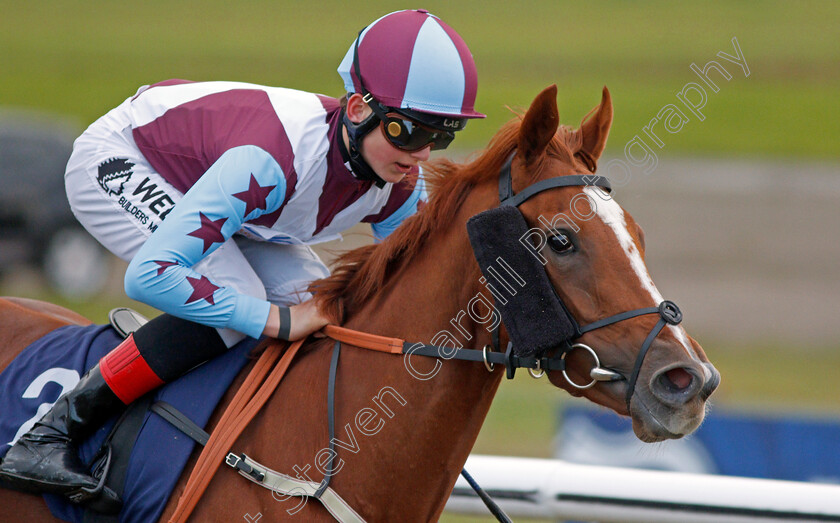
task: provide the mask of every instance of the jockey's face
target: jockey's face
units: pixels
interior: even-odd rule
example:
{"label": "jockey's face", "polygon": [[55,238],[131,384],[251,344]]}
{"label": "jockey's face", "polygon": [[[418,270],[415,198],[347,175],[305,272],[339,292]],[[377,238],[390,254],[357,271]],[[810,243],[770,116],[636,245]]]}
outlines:
{"label": "jockey's face", "polygon": [[[361,151],[363,157],[370,167],[385,181],[391,183],[396,183],[402,180],[406,174],[421,162],[429,160],[431,149],[431,144],[421,149],[409,152],[397,148],[388,141],[380,130],[374,129],[362,138]],[[371,112],[370,107],[362,99],[362,95],[354,94],[349,98],[347,106],[347,114],[351,121],[358,123],[364,120]]]}

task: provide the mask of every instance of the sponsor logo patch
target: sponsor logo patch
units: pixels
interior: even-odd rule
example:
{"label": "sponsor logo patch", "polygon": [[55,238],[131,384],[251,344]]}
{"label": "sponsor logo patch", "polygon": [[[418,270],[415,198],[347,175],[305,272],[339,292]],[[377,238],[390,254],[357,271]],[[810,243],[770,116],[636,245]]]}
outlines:
{"label": "sponsor logo patch", "polygon": [[149,210],[153,213],[159,216],[161,220],[165,218],[174,207],[174,200],[161,189],[146,176],[137,186],[132,193],[132,196],[139,196],[140,202],[148,206]]}
{"label": "sponsor logo patch", "polygon": [[101,163],[98,167],[97,181],[102,189],[107,193],[113,195],[122,195],[125,183],[130,179],[133,173],[132,169],[135,164],[130,162],[125,158],[113,158]]}

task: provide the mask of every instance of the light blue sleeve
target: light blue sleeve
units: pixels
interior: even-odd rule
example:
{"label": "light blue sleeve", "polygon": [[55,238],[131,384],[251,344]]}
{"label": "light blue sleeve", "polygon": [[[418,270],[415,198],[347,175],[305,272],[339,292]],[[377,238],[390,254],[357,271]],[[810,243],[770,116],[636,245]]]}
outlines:
{"label": "light blue sleeve", "polygon": [[396,211],[383,221],[371,224],[375,242],[379,243],[392,233],[404,220],[416,213],[420,204],[428,199],[426,189],[424,178],[420,175],[411,195]]}
{"label": "light blue sleeve", "polygon": [[286,191],[286,180],[283,171],[271,155],[259,147],[248,145],[229,149],[216,161],[175,206],[172,211],[139,250],[130,263],[125,276],[125,290],[128,296],[178,317],[213,327],[233,329],[255,338],[259,337],[264,329],[270,309],[269,301],[241,294],[229,287],[220,286],[192,269],[194,265],[214,251],[242,227],[243,222],[277,210],[282,205]]}

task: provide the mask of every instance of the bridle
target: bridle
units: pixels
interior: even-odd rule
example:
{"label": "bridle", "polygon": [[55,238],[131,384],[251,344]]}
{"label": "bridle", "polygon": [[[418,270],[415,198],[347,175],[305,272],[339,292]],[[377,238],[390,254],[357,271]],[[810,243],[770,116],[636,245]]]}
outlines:
{"label": "bridle", "polygon": [[[561,299],[557,297],[568,320],[574,328],[574,333],[564,340],[559,340],[559,349],[555,349],[553,356],[525,358],[512,356],[512,343],[508,344],[503,363],[507,368],[507,377],[512,379],[517,366],[527,367],[534,378],[541,377],[545,371],[561,371],[564,377],[571,386],[577,389],[587,389],[599,382],[610,382],[628,380],[625,401],[629,411],[630,403],[641,368],[652,343],[667,324],[676,325],[682,321],[682,313],[674,302],[666,300],[655,307],[642,308],[623,312],[590,323],[581,327],[563,304]],[[585,344],[572,342],[589,332],[633,318],[657,313],[659,319],[643,342],[630,375],[626,376],[617,371],[602,366],[595,350]],[[532,197],[550,189],[574,186],[596,186],[610,193],[611,186],[607,178],[596,175],[571,175],[549,178],[532,184],[517,194],[513,193],[511,169],[514,153],[508,159],[499,172],[499,189],[500,207],[509,206],[518,207]],[[571,379],[566,370],[566,357],[575,350],[585,350],[595,362],[589,373],[591,381],[584,384],[577,383]],[[485,364],[491,370],[494,358],[488,356],[486,347],[484,348]],[[498,334],[494,332],[494,346],[498,349]]]}
{"label": "bridle", "polygon": [[[558,339],[553,349],[546,351],[541,355],[523,356],[515,353],[513,341],[509,341],[503,353],[500,348],[499,325],[492,332],[492,344],[486,345],[480,350],[455,347],[444,347],[422,343],[412,343],[400,339],[377,336],[334,326],[325,327],[325,333],[339,344],[343,342],[363,348],[403,355],[407,358],[416,355],[436,358],[483,362],[488,371],[493,371],[496,364],[506,367],[506,378],[513,379],[517,368],[526,368],[532,377],[539,378],[547,371],[560,371],[571,387],[582,390],[590,388],[599,382],[627,381],[625,400],[628,410],[639,374],[646,356],[655,339],[667,324],[676,325],[682,321],[682,313],[675,303],[668,300],[662,301],[658,306],[641,308],[623,312],[592,322],[581,327],[554,293],[574,331],[564,339]],[[643,342],[630,375],[626,376],[618,371],[602,366],[596,351],[587,345],[573,342],[587,333],[630,319],[654,313],[660,317]],[[513,154],[500,170],[499,181],[500,207],[509,206],[517,207],[535,195],[554,188],[577,186],[595,186],[610,192],[611,186],[606,177],[595,175],[569,175],[544,179],[529,186],[516,195],[512,188],[511,166]],[[595,363],[589,373],[591,381],[584,384],[575,383],[567,373],[566,364],[567,357],[575,350],[587,351]]]}
{"label": "bridle", "polygon": [[[554,350],[528,356],[514,354],[514,341],[509,341],[503,354],[500,350],[500,328],[498,324],[492,331],[492,345],[485,345],[482,350],[438,346],[421,343],[412,343],[396,338],[377,336],[331,325],[324,328],[324,333],[335,341],[331,363],[328,392],[328,413],[330,441],[332,446],[334,431],[334,386],[338,359],[342,343],[393,354],[402,354],[407,359],[413,355],[478,362],[483,362],[488,372],[493,372],[496,364],[505,365],[507,378],[512,379],[517,368],[527,368],[532,377],[539,378],[547,371],[560,371],[569,384],[576,389],[587,389],[599,382],[611,382],[627,380],[625,399],[628,411],[642,365],[653,342],[667,324],[676,325],[682,321],[682,312],[673,302],[665,300],[655,307],[640,308],[623,312],[580,326],[554,291],[554,297],[559,303],[552,309],[566,315],[565,322],[572,327],[564,339],[558,339]],[[603,367],[595,350],[582,343],[572,343],[585,334],[630,319],[655,313],[660,317],[643,342],[629,377],[615,370]],[[605,177],[594,175],[568,175],[538,181],[515,195],[512,188],[511,166],[513,154],[499,171],[499,207],[511,206],[515,208],[534,196],[550,189],[575,186],[595,186],[610,192],[610,183]],[[583,350],[589,353],[595,363],[589,373],[591,381],[585,384],[578,384],[571,379],[566,370],[566,359],[574,350]],[[462,473],[498,520],[511,521],[463,469]],[[318,498],[330,484],[328,478],[314,495]]]}

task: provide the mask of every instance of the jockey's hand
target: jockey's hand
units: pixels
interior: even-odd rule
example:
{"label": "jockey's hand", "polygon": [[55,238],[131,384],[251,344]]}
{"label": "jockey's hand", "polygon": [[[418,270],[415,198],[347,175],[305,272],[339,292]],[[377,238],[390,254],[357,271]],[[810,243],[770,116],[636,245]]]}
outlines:
{"label": "jockey's hand", "polygon": [[[291,324],[284,327],[284,332],[288,332],[288,339],[292,341],[300,339],[320,330],[330,322],[321,315],[313,300],[307,301],[289,308],[289,319],[282,321],[287,321]],[[279,337],[281,316],[278,306],[272,304],[268,320],[264,329],[263,334],[268,336],[277,338]]]}
{"label": "jockey's hand", "polygon": [[323,328],[329,321],[320,312],[315,304],[314,300],[311,299],[300,304],[290,307],[291,324],[289,340],[294,341],[305,337]]}

